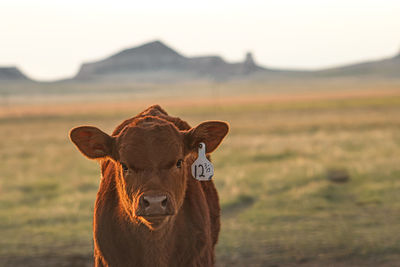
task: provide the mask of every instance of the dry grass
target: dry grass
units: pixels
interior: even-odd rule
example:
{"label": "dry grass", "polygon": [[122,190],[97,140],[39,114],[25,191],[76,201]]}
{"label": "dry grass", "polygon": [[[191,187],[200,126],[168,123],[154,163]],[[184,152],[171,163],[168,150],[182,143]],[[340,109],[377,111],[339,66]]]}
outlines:
{"label": "dry grass", "polygon": [[[99,172],[97,164],[84,159],[69,142],[67,135],[70,128],[83,124],[96,125],[109,133],[122,120],[156,101],[161,103],[167,111],[184,119],[193,125],[207,119],[219,119],[229,121],[231,125],[230,135],[213,157],[216,171],[215,181],[218,188],[223,209],[223,223],[217,252],[218,266],[296,266],[358,266],[395,265],[400,259],[400,238],[397,234],[400,224],[399,166],[400,144],[400,98],[398,92],[392,88],[379,94],[379,90],[331,93],[287,95],[283,94],[220,98],[209,101],[203,98],[183,102],[164,98],[155,99],[127,100],[120,103],[93,102],[84,107],[71,102],[60,105],[22,106],[15,109],[1,108],[0,124],[0,265],[15,266],[61,266],[90,264],[92,249],[92,228],[91,221],[95,196],[98,184]],[[324,176],[329,168],[345,168],[350,174],[349,183],[333,184]]]}

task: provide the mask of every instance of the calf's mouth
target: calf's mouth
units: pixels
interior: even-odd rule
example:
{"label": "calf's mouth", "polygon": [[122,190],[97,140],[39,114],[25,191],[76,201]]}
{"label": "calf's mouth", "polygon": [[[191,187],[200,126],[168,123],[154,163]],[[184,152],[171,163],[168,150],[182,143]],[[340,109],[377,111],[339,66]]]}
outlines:
{"label": "calf's mouth", "polygon": [[141,216],[139,217],[142,222],[152,230],[156,230],[160,228],[164,225],[170,220],[171,216],[172,215],[149,215],[147,216]]}

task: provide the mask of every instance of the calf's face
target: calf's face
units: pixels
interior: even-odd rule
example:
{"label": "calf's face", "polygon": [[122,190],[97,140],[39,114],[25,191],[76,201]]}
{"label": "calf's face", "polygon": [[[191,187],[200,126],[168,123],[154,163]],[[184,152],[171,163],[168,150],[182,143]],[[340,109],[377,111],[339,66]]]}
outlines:
{"label": "calf's face", "polygon": [[172,123],[161,120],[143,120],[126,126],[117,136],[110,136],[95,127],[85,126],[75,128],[71,130],[70,137],[72,141],[84,155],[92,159],[110,159],[114,162],[116,171],[115,176],[120,201],[125,211],[134,222],[141,222],[152,230],[157,230],[170,221],[182,206],[184,200],[187,180],[190,175],[190,168],[188,160],[192,154],[197,152],[197,147],[200,142],[204,142],[208,153],[213,152],[228,132],[228,124],[218,121],[211,121],[205,122],[187,131],[179,131]]}

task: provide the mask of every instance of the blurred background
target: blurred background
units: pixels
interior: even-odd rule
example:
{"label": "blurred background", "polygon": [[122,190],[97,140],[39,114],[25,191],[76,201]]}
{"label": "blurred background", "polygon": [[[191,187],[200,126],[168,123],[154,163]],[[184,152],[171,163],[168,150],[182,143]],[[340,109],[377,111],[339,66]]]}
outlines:
{"label": "blurred background", "polygon": [[160,104],[171,116],[178,116],[193,126],[204,120],[225,120],[231,124],[231,132],[213,156],[216,174],[214,180],[219,192],[222,209],[222,229],[216,251],[218,266],[398,266],[400,261],[400,87],[400,2],[371,0],[303,1],[159,1],[54,1],[2,0],[0,8],[0,266],[92,266],[92,216],[100,175],[98,163],[84,159],[68,139],[68,132],[73,126],[94,125],[109,133],[122,121],[135,115],[152,104]]}

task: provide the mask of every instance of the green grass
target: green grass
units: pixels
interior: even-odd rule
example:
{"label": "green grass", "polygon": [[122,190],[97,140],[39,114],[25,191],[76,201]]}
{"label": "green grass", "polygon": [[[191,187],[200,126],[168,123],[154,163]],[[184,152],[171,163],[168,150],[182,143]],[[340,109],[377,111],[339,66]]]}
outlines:
{"label": "green grass", "polygon": [[[229,121],[232,131],[213,156],[216,174],[214,179],[219,191],[223,215],[221,232],[217,249],[218,266],[294,266],[300,264],[304,266],[357,266],[396,265],[400,260],[400,216],[400,97],[379,97],[335,100],[289,102],[268,104],[224,104],[192,108],[175,106],[163,106],[172,115],[177,115],[194,125],[204,120],[219,119]],[[141,111],[133,108],[130,114],[124,110],[92,114],[48,115],[17,118],[8,116],[0,120],[0,265],[49,266],[71,265],[77,258],[89,263],[92,251],[92,220],[93,206],[99,182],[99,169],[97,163],[83,158],[67,138],[68,132],[72,127],[84,124],[97,126],[109,133],[122,120]],[[351,179],[347,183],[335,184],[326,179],[326,171],[333,168],[347,169]]]}

